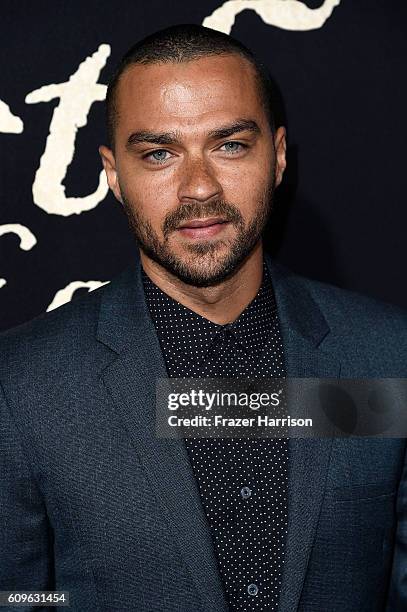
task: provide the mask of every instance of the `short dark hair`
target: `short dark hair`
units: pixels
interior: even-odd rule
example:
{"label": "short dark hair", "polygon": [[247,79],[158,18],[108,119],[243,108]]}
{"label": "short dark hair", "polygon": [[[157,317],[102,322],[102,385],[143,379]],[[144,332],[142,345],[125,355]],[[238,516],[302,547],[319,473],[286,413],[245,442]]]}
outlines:
{"label": "short dark hair", "polygon": [[266,112],[272,133],[275,134],[275,120],[273,108],[274,88],[273,82],[267,69],[254,55],[251,51],[240,42],[232,37],[221,32],[195,24],[181,24],[168,27],[149,35],[131,47],[123,57],[115,70],[107,88],[106,106],[107,129],[110,146],[114,148],[114,134],[117,117],[116,90],[121,76],[130,65],[137,64],[147,64],[172,62],[177,63],[185,62],[209,55],[236,54],[241,56],[248,60],[254,69],[263,105]]}

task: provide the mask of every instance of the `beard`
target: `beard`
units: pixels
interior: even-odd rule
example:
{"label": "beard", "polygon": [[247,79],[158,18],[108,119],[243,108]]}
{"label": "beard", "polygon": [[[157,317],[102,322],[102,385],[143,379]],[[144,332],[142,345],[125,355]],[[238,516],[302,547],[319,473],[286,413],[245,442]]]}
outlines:
{"label": "beard", "polygon": [[[121,188],[123,204],[131,229],[141,250],[150,258],[184,283],[197,287],[209,287],[221,283],[234,273],[239,266],[253,250],[259,241],[265,228],[271,211],[275,186],[275,174],[273,169],[270,180],[257,204],[254,217],[246,224],[238,207],[222,199],[217,199],[206,203],[196,202],[185,203],[166,215],[162,227],[163,239],[160,239],[150,222],[139,213],[137,203],[132,204],[124,195]],[[218,215],[236,227],[236,236],[232,239],[206,239],[188,242],[183,247],[184,255],[177,255],[170,247],[169,240],[171,233],[177,230],[180,224],[195,218],[200,218]]]}

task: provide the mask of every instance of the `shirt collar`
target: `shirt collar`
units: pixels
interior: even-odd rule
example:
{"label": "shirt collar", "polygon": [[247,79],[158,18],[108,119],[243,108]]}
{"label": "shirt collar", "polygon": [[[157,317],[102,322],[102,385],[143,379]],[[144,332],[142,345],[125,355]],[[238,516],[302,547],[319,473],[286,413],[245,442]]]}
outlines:
{"label": "shirt collar", "polygon": [[159,338],[165,336],[166,342],[178,346],[181,341],[183,353],[188,354],[195,360],[201,356],[205,357],[227,333],[232,333],[235,339],[248,354],[259,354],[276,325],[277,313],[271,280],[265,260],[263,262],[263,276],[262,283],[257,294],[235,321],[224,325],[217,324],[191,310],[168,295],[152,282],[143,269],[141,271],[145,296],[148,307]]}

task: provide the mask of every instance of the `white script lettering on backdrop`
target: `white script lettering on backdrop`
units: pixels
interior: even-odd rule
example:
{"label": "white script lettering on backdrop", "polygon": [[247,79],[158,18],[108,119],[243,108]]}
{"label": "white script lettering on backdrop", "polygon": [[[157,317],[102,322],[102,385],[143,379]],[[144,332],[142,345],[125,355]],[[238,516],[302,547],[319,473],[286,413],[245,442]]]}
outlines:
{"label": "white script lettering on backdrop", "polygon": [[304,3],[297,0],[228,0],[203,21],[204,26],[229,34],[234,24],[236,16],[244,10],[249,9],[253,10],[262,18],[265,23],[282,29],[294,31],[307,31],[321,28],[332,13],[334,8],[339,5],[341,0],[325,0],[321,7],[314,9],[307,7]]}
{"label": "white script lettering on backdrop", "polygon": [[111,282],[109,281],[104,282],[100,281],[73,281],[64,288],[56,292],[55,296],[50,304],[47,308],[47,312],[48,312],[70,301],[73,295],[77,290],[82,288],[86,288],[91,291]]}
{"label": "white script lettering on backdrop", "polygon": [[7,133],[19,134],[23,132],[24,126],[23,121],[19,117],[15,115],[11,112],[10,108],[4,101],[0,100],[0,132]]}
{"label": "white script lettering on backdrop", "polygon": [[[26,251],[30,250],[34,247],[37,242],[36,238],[29,228],[21,224],[4,224],[0,226],[0,236],[11,233],[16,235],[20,238],[19,245],[20,249]],[[0,288],[6,284],[6,280],[0,277]]]}
{"label": "white script lettering on backdrop", "polygon": [[46,85],[28,94],[25,100],[27,104],[33,104],[41,102],[48,102],[58,97],[60,101],[54,111],[44,152],[41,158],[32,188],[34,203],[50,214],[69,216],[93,209],[105,198],[108,192],[108,186],[104,171],[100,171],[99,184],[95,192],[85,197],[66,197],[65,188],[62,183],[66,175],[68,167],[74,158],[76,133],[78,129],[85,126],[90,108],[95,101],[104,101],[106,94],[106,85],[97,83],[101,70],[104,66],[111,50],[109,45],[103,43],[96,52],[81,63],[77,71],[65,83]]}

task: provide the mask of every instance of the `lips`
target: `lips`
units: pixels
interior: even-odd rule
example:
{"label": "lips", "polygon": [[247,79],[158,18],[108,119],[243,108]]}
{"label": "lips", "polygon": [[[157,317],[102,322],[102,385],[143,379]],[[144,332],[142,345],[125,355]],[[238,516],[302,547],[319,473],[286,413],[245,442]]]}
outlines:
{"label": "lips", "polygon": [[178,227],[178,230],[181,235],[189,239],[206,239],[211,238],[224,231],[229,226],[229,222],[223,218],[219,217],[210,217],[212,218],[198,219],[194,219],[186,221]]}
{"label": "lips", "polygon": [[211,217],[213,218],[199,219],[195,219],[187,221],[180,225],[178,229],[190,228],[194,228],[207,227],[213,225],[222,223],[226,223],[225,219],[218,217]]}

